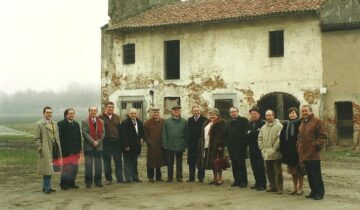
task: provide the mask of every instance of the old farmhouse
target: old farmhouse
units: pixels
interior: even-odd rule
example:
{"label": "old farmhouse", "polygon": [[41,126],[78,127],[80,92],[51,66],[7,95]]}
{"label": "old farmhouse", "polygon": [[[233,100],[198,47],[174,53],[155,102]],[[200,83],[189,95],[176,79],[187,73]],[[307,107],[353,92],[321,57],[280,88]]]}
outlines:
{"label": "old farmhouse", "polygon": [[331,144],[352,144],[351,138],[355,130],[360,130],[360,0],[109,0],[109,22],[102,27],[102,102],[112,101],[117,104],[117,110],[123,117],[129,108],[134,107],[139,109],[141,118],[146,119],[151,106],[160,106],[165,117],[169,115],[171,107],[176,104],[181,104],[185,118],[190,115],[191,107],[196,104],[200,105],[205,113],[210,106],[219,108],[223,116],[227,119],[229,106],[238,106],[241,114],[247,117],[250,106],[257,105],[263,110],[270,108],[275,110],[278,118],[286,120],[288,108],[292,106],[298,107],[303,104],[311,104],[316,114],[326,122]]}

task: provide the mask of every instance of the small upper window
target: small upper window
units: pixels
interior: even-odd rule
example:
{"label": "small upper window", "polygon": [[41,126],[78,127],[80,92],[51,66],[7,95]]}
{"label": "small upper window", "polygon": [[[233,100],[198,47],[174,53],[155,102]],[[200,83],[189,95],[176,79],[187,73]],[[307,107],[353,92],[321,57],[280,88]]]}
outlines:
{"label": "small upper window", "polygon": [[165,79],[180,79],[180,41],[178,40],[173,40],[169,41],[165,41],[164,43],[165,53]]}
{"label": "small upper window", "polygon": [[126,64],[134,64],[135,62],[135,44],[126,44],[124,45],[123,46],[123,63]]}
{"label": "small upper window", "polygon": [[270,31],[269,34],[269,57],[283,57],[284,55],[284,31],[282,30],[278,30],[280,31]]}

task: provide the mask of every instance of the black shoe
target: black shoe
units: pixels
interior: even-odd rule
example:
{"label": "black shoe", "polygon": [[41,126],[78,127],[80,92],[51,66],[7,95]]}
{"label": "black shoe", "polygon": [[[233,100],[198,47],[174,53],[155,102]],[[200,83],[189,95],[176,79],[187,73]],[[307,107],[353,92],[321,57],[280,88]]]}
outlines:
{"label": "black shoe", "polygon": [[312,199],[310,198],[314,198],[314,194],[313,196],[310,192],[310,194],[305,196],[305,198]]}
{"label": "black shoe", "polygon": [[138,178],[136,178],[132,181],[137,182],[141,182],[143,181]]}
{"label": "black shoe", "polygon": [[242,188],[246,188],[247,186],[247,184],[240,184],[239,187]]}
{"label": "black shoe", "polygon": [[87,183],[85,184],[86,188],[91,188],[91,183]]}
{"label": "black shoe", "polygon": [[181,178],[177,178],[177,182],[183,182],[183,179]]}
{"label": "black shoe", "polygon": [[103,184],[101,183],[96,183],[95,186],[98,187],[103,187]]}
{"label": "black shoe", "polygon": [[72,185],[68,187],[75,189],[79,189],[80,187],[76,185]]}
{"label": "black shoe", "polygon": [[43,188],[43,192],[46,194],[50,194],[51,192],[51,190],[50,189],[44,190]]}
{"label": "black shoe", "polygon": [[69,190],[71,188],[68,186],[61,186],[59,187],[63,190]]}
{"label": "black shoe", "polygon": [[257,187],[257,191],[262,191],[266,190],[266,187]]}
{"label": "black shoe", "polygon": [[150,183],[154,183],[154,179],[150,179],[148,180]]}
{"label": "black shoe", "polygon": [[126,182],[123,180],[117,181],[118,184],[122,184]]}
{"label": "black shoe", "polygon": [[166,182],[169,183],[174,181],[172,179],[168,179]]}
{"label": "black shoe", "polygon": [[194,182],[196,180],[190,179],[188,180],[185,181],[187,182]]}
{"label": "black shoe", "polygon": [[156,181],[163,182],[164,180],[160,178],[161,179],[156,179]]}
{"label": "black shoe", "polygon": [[205,181],[203,179],[199,179],[199,183],[203,183]]}
{"label": "black shoe", "polygon": [[235,182],[234,181],[231,185],[231,187],[235,187],[239,186],[239,184]]}
{"label": "black shoe", "polygon": [[324,198],[322,197],[324,196],[317,195],[313,196],[313,199],[316,200],[322,200]]}

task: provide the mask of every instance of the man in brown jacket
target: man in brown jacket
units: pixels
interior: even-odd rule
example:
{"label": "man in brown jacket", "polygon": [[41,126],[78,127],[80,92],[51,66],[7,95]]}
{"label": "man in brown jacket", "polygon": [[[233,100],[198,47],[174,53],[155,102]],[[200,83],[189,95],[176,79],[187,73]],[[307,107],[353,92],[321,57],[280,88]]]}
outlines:
{"label": "man in brown jacket", "polygon": [[311,198],[315,200],[319,200],[323,199],[325,191],[321,173],[320,160],[320,153],[322,149],[327,138],[327,134],[323,123],[320,119],[314,116],[312,109],[309,105],[303,105],[301,108],[302,117],[302,121],[299,130],[298,150],[299,156],[300,165],[304,165],[307,172],[309,184],[311,191],[309,195],[305,196],[307,198]]}
{"label": "man in brown jacket", "polygon": [[150,182],[154,182],[154,177],[156,169],[156,181],[162,181],[162,175],[160,167],[166,165],[166,152],[163,148],[162,141],[162,130],[164,122],[164,119],[161,118],[159,114],[160,109],[156,107],[151,108],[152,114],[152,118],[146,121],[144,125],[145,140],[147,145],[147,176]]}

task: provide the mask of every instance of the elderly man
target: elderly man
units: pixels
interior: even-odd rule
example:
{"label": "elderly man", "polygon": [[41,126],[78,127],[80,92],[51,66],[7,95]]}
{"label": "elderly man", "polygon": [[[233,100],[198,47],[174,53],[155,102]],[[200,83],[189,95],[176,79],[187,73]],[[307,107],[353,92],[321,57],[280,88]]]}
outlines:
{"label": "elderly man", "polygon": [[[193,115],[192,117],[188,118],[188,135],[187,139],[188,149],[188,154],[189,174],[189,178],[186,182],[194,182],[195,180],[195,176],[197,157],[197,153],[199,144],[199,140],[201,136],[202,128],[203,125],[207,118],[202,116],[200,111],[200,107],[196,105],[192,107],[192,111]],[[198,169],[198,176],[199,182],[203,182],[205,174],[205,170],[203,169]]]}
{"label": "elderly man", "polygon": [[258,138],[258,144],[265,162],[266,173],[270,184],[270,188],[265,191],[270,192],[276,192],[279,194],[283,194],[283,187],[282,162],[282,155],[280,151],[280,141],[279,137],[283,126],[278,119],[275,119],[275,114],[273,110],[267,110],[265,114],[266,119],[266,123],[260,130]]}
{"label": "elderly man", "polygon": [[187,121],[183,118],[181,118],[181,108],[178,104],[172,108],[172,116],[164,121],[164,126],[162,132],[162,138],[163,146],[167,151],[168,178],[167,182],[173,182],[173,174],[174,156],[176,156],[176,178],[178,182],[183,182],[182,167],[182,159],[183,153],[186,147],[187,133]]}
{"label": "elderly man", "polygon": [[[96,106],[92,106],[88,108],[89,114],[88,118],[82,121],[82,132],[84,140],[83,144],[85,160],[85,184],[87,188],[91,187],[93,181],[95,182],[95,186],[99,187],[103,186],[101,181],[102,173],[102,162],[101,158],[103,146],[103,140],[105,136],[105,129],[103,120],[97,117],[97,111],[98,111]],[[93,177],[93,165],[95,165],[95,174]]]}
{"label": "elderly man", "polygon": [[124,181],[123,175],[122,158],[122,144],[120,136],[120,124],[121,124],[119,116],[114,113],[114,102],[106,102],[105,105],[105,112],[98,117],[103,120],[105,125],[105,137],[103,143],[103,150],[102,155],[104,167],[104,172],[107,186],[111,184],[113,180],[112,175],[111,159],[113,159],[115,167],[115,175],[118,183],[123,183]]}
{"label": "elderly man", "polygon": [[320,160],[320,154],[321,150],[324,146],[327,136],[326,130],[322,121],[318,118],[314,116],[311,106],[307,105],[303,105],[301,108],[302,120],[299,130],[298,149],[300,165],[304,165],[307,172],[309,185],[311,190],[310,194],[305,197],[307,198],[311,198],[315,200],[322,200],[325,193],[325,191],[321,173]]}
{"label": "elderly man", "polygon": [[57,191],[51,187],[51,180],[55,168],[55,172],[61,165],[61,148],[59,136],[59,132],[58,127],[56,122],[52,120],[52,108],[47,106],[43,108],[43,119],[37,122],[34,131],[34,138],[38,153],[39,160],[38,163],[38,173],[43,176],[43,184],[42,191],[47,194],[48,194]]}
{"label": "elderly man", "polygon": [[70,188],[80,188],[75,184],[75,180],[78,172],[78,162],[80,157],[81,145],[81,132],[79,123],[74,120],[75,114],[75,109],[69,108],[64,111],[64,119],[58,123],[62,154],[63,158],[63,172],[62,170],[60,185],[61,189],[66,190]]}
{"label": "elderly man", "polygon": [[163,147],[162,142],[162,132],[164,121],[159,115],[160,109],[157,107],[153,107],[151,110],[151,118],[144,123],[144,130],[145,136],[144,140],[146,141],[147,147],[147,175],[149,182],[154,182],[154,176],[156,170],[156,181],[163,181],[162,178],[161,168],[159,167],[166,165],[166,152]]}
{"label": "elderly man", "polygon": [[248,183],[246,164],[245,161],[248,157],[248,153],[246,137],[246,129],[249,122],[247,118],[239,116],[239,111],[237,107],[231,107],[229,110],[231,118],[226,122],[225,129],[225,146],[227,147],[231,161],[232,165],[232,169],[234,180],[233,187],[238,186],[241,188],[247,187]]}
{"label": "elderly man", "polygon": [[249,153],[251,166],[253,173],[255,181],[255,182],[254,186],[251,186],[251,189],[255,189],[259,191],[265,190],[266,188],[266,179],[264,161],[260,150],[258,144],[258,136],[261,128],[265,123],[264,121],[260,119],[260,111],[257,107],[253,107],[249,110],[250,116],[250,122],[248,125],[246,133],[247,141],[247,142],[249,146]]}
{"label": "elderly man", "polygon": [[137,182],[141,182],[138,176],[138,172],[137,165],[138,165],[137,160],[141,152],[141,146],[143,143],[144,133],[143,124],[137,117],[137,110],[134,108],[130,108],[128,118],[121,123],[121,127],[124,149],[124,158],[125,174],[125,178],[127,183],[134,181]]}

